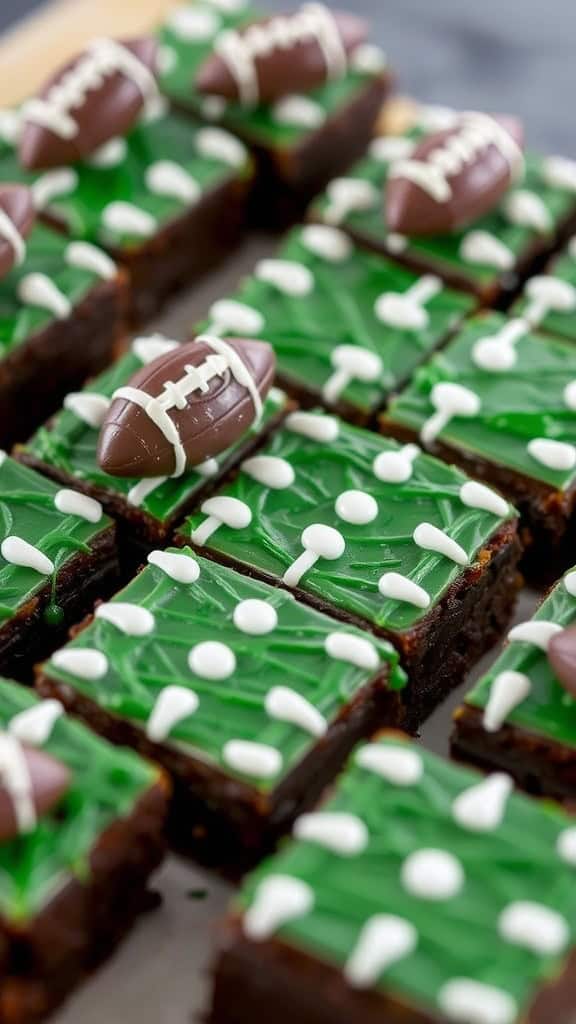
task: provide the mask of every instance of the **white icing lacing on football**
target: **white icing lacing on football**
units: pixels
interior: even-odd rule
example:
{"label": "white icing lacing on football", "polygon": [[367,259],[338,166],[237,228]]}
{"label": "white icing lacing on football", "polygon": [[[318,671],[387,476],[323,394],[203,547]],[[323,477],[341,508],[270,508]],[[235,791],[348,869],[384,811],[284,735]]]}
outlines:
{"label": "white icing lacing on football", "polygon": [[4,539],[0,547],[0,552],[5,561],[15,566],[23,568],[30,568],[44,576],[52,575],[55,570],[54,562],[35,546],[18,536],[10,535]]}
{"label": "white icing lacing on football", "polygon": [[302,532],[301,543],[305,550],[284,573],[283,582],[290,587],[295,587],[299,585],[303,576],[313,568],[318,559],[337,560],[345,553],[345,539],[339,531],[323,524],[311,524]]}
{"label": "white icing lacing on football", "polygon": [[347,70],[348,60],[341,36],[334,15],[321,3],[308,3],[293,15],[273,17],[267,24],[254,24],[242,33],[232,30],[222,32],[216,41],[214,49],[227,66],[236,83],[240,99],[243,104],[251,106],[258,104],[260,93],[257,61],[270,55],[276,50],[286,50],[310,38],[317,41],[325,62],[328,79],[343,77]]}
{"label": "white icing lacing on football", "polygon": [[430,397],[431,404],[436,411],[424,424],[421,430],[421,441],[426,445],[432,444],[454,417],[472,418],[479,414],[481,407],[481,401],[478,395],[469,389],[455,382],[440,382],[433,387]]}
{"label": "white icing lacing on football", "polygon": [[0,208],[0,238],[4,239],[12,249],[14,256],[14,263],[18,266],[22,265],[26,257],[26,244],[22,235],[14,223],[5,211]]}
{"label": "white icing lacing on football", "polygon": [[428,327],[430,318],[428,311],[424,308],[429,301],[441,293],[443,289],[443,285],[439,278],[433,275],[425,275],[417,281],[404,293],[386,292],[378,298],[375,305],[376,317],[386,325],[400,330],[415,331],[423,330]]}
{"label": "white icing lacing on football", "polygon": [[44,98],[35,98],[24,105],[23,116],[25,121],[34,123],[46,128],[63,139],[70,140],[78,134],[79,126],[72,112],[83,105],[89,92],[102,87],[103,80],[120,72],[138,88],[146,108],[159,94],[154,76],[141,60],[120,42],[110,39],[98,39],[91,42],[85,55],[52,87]]}
{"label": "white icing lacing on football", "polygon": [[58,319],[65,319],[69,317],[72,309],[71,302],[47,275],[38,272],[34,272],[27,275],[20,280],[18,287],[18,296],[23,303],[38,308],[43,309],[51,313]]}
{"label": "white icing lacing on football", "polygon": [[503,671],[496,676],[492,684],[488,701],[484,711],[483,724],[485,731],[492,733],[499,731],[509,715],[516,708],[529,696],[532,688],[531,680],[525,674],[513,671]]}
{"label": "white icing lacing on football", "polygon": [[33,785],[23,747],[17,738],[3,731],[0,735],[0,783],[6,792],[12,804],[18,833],[23,834],[29,833],[35,828],[37,819],[33,795]]}
{"label": "white icing lacing on football", "polygon": [[56,699],[46,699],[16,714],[10,721],[7,728],[9,733],[21,743],[38,748],[43,747],[51,737],[56,723],[65,713],[62,703]]}
{"label": "white icing lacing on football", "polygon": [[92,429],[99,429],[103,424],[110,406],[110,399],[102,395],[86,392],[72,392],[65,396],[63,404],[65,409],[73,414]]}
{"label": "white icing lacing on football", "polygon": [[377,354],[363,347],[351,345],[339,345],[331,352],[331,361],[334,371],[323,387],[323,396],[325,401],[330,404],[335,404],[352,381],[358,381],[365,384],[377,382],[382,374],[382,360]]}
{"label": "white icing lacing on football", "polygon": [[551,275],[538,275],[527,282],[524,292],[528,305],[523,314],[524,318],[533,326],[539,326],[550,312],[567,314],[572,313],[576,310],[576,288],[571,284]]}
{"label": "white icing lacing on football", "polygon": [[392,165],[389,177],[403,177],[413,182],[429,194],[437,203],[447,203],[452,199],[453,189],[450,180],[460,174],[467,165],[471,165],[485,149],[491,146],[496,147],[509,166],[511,176],[516,177],[522,173],[524,161],[521,151],[512,137],[498,121],[486,114],[471,112],[461,114],[458,123],[458,130],[424,158],[419,160],[414,158],[402,159]]}
{"label": "white icing lacing on football", "polygon": [[192,543],[201,546],[205,545],[212,535],[223,525],[236,530],[245,529],[252,522],[252,511],[246,503],[236,498],[223,495],[217,495],[202,502],[201,511],[207,518],[191,533]]}
{"label": "white icing lacing on football", "polygon": [[517,343],[528,334],[530,326],[526,319],[517,318],[508,322],[498,331],[493,335],[480,338],[475,342],[471,353],[473,361],[479,368],[491,373],[503,373],[512,368],[517,362]]}
{"label": "white icing lacing on football", "polygon": [[344,975],[351,986],[359,989],[372,987],[388,967],[411,954],[418,944],[418,934],[414,925],[410,922],[394,915],[378,914],[368,919],[362,928],[356,944],[344,968]]}

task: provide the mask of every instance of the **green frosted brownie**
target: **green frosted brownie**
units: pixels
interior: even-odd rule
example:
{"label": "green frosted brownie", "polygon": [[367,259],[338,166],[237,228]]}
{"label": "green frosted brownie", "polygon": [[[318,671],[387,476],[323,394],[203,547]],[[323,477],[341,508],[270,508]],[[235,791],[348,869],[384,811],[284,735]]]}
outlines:
{"label": "green frosted brownie", "polygon": [[53,1010],[114,948],[140,912],[149,906],[148,879],[161,860],[167,787],[159,772],[129,751],[119,751],[65,716],[59,701],[41,701],[22,687],[0,679],[0,751],[2,766],[0,781],[0,1009],[3,1019],[25,1024],[35,1024]]}
{"label": "green frosted brownie", "polygon": [[177,347],[179,343],[160,335],[136,338],[127,353],[107,371],[93,381],[81,392],[67,394],[62,410],[18,451],[19,458],[62,483],[75,487],[100,501],[106,510],[122,527],[122,539],[135,548],[141,558],[141,545],[155,546],[167,543],[177,520],[187,513],[232,465],[242,457],[281,420],[285,412],[286,400],[282,392],[273,388],[265,401],[262,419],[253,425],[237,443],[217,457],[178,477],[157,477],[134,479],[109,475],[97,463],[97,450],[100,429],[114,393],[153,360]]}
{"label": "green frosted brownie", "polygon": [[400,448],[396,443],[327,415],[295,412],[253,461],[241,465],[236,477],[189,518],[181,536],[211,556],[290,588],[300,597],[341,618],[390,638],[399,647],[412,682],[410,711],[418,718],[426,702],[436,700],[458,682],[463,671],[505,625],[515,593],[514,566],[517,556],[514,510],[498,495],[469,481],[460,471],[422,454],[414,444]]}
{"label": "green frosted brownie", "polygon": [[443,351],[417,371],[412,383],[389,406],[382,428],[404,438],[419,438],[427,447],[500,488],[518,507],[523,517],[526,541],[529,545],[529,571],[550,576],[566,567],[572,555],[576,493],[576,390],[576,352],[571,344],[531,332],[528,322],[494,313],[473,319]]}
{"label": "green frosted brownie", "polygon": [[316,811],[296,819],[294,838],[247,879],[224,929],[217,963],[210,1024],[237,1024],[272,1018],[280,1024],[296,1020],[306,1024],[386,1021],[395,1024],[521,1024],[568,1024],[573,1012],[576,897],[574,886],[576,835],[573,819],[551,805],[540,804],[513,792],[510,778],[502,773],[486,777],[444,761],[398,737],[389,735],[357,750],[333,794]]}
{"label": "green frosted brownie", "polygon": [[43,694],[59,697],[74,712],[116,742],[131,744],[166,767],[174,777],[176,795],[171,818],[171,834],[178,848],[235,874],[259,857],[292,822],[299,810],[312,804],[359,738],[368,736],[384,724],[400,720],[401,710],[398,693],[405,681],[396,653],[387,642],[363,636],[355,627],[342,628],[326,616],[295,601],[290,594],[245,577],[209,561],[194,559],[189,549],[152,552],[148,567],[109,603],[100,605],[92,623],[46,665],[38,686]]}
{"label": "green frosted brownie", "polygon": [[388,229],[385,218],[384,198],[393,167],[399,162],[410,158],[424,134],[424,128],[447,130],[456,122],[456,111],[442,111],[428,120],[423,110],[424,123],[408,130],[404,136],[378,138],[371,144],[368,154],[343,177],[332,181],[323,197],[312,207],[311,218],[331,225],[342,226],[357,242],[382,254],[388,254],[420,270],[436,274],[452,284],[472,291],[490,303],[517,286],[518,278],[528,272],[536,256],[553,248],[559,238],[569,230],[576,217],[576,164],[563,158],[545,157],[531,152],[526,155],[524,173],[493,209],[467,226],[450,234],[406,237]]}
{"label": "green frosted brownie", "polygon": [[576,241],[574,237],[562,253],[551,262],[545,274],[534,277],[528,280],[519,299],[513,307],[513,313],[530,320],[534,327],[576,342]]}
{"label": "green frosted brownie", "polygon": [[576,738],[574,698],[560,683],[548,657],[548,649],[555,634],[576,624],[576,572],[572,569],[549,593],[532,620],[514,627],[508,637],[508,644],[490,670],[466,696],[456,715],[453,745],[456,755],[511,772],[520,784],[530,791],[572,801],[576,796]]}
{"label": "green frosted brownie", "polygon": [[245,332],[266,338],[275,349],[281,383],[309,405],[321,401],[356,420],[365,421],[383,404],[384,399],[408,379],[416,366],[454,331],[474,306],[472,298],[446,288],[439,278],[430,275],[420,276],[388,260],[384,260],[355,246],[343,232],[319,224],[293,230],[274,259],[262,259],[231,300],[220,300],[210,309],[208,332],[234,335]]}
{"label": "green frosted brownie", "polygon": [[96,598],[108,589],[116,579],[117,566],[114,530],[98,502],[65,488],[61,488],[0,452],[0,671],[24,676],[34,662],[54,648],[70,626],[90,610]]}

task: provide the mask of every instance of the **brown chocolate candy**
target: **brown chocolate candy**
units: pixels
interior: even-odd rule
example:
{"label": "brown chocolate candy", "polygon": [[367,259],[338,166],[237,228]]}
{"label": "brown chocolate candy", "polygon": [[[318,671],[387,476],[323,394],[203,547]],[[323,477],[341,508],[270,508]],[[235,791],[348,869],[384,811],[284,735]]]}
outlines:
{"label": "brown chocolate candy", "polygon": [[24,106],[24,126],[20,138],[19,153],[22,164],[29,169],[46,169],[70,164],[87,157],[112,138],[126,134],[148,102],[156,97],[155,78],[158,48],[154,38],[143,38],[126,41],[98,40],[52,76],[35,100]]}
{"label": "brown chocolate candy", "polygon": [[98,463],[104,471],[114,476],[140,478],[178,475],[227,449],[244,435],[254,421],[256,414],[255,398],[263,399],[271,386],[275,370],[275,358],[271,346],[267,342],[240,339],[214,340],[212,346],[201,338],[194,342],[179,346],[142,369],[114,397],[101,431],[98,450]]}
{"label": "brown chocolate candy", "polygon": [[552,637],[548,647],[548,656],[549,662],[556,676],[561,684],[572,696],[576,698],[576,625],[563,630]]}
{"label": "brown chocolate candy", "polygon": [[0,841],[7,841],[33,828],[36,820],[55,808],[69,789],[70,781],[70,771],[64,764],[43,751],[21,745],[17,740],[4,733],[0,738]]}
{"label": "brown chocolate candy", "polygon": [[30,233],[35,220],[35,211],[33,195],[30,189],[26,186],[18,184],[1,184],[0,189],[0,209],[2,216],[0,220],[0,279],[6,276],[14,266],[23,260],[25,252],[24,242]]}
{"label": "brown chocolate candy", "polygon": [[367,23],[352,14],[330,11],[321,4],[307,4],[295,13],[263,19],[239,31],[224,33],[218,38],[215,51],[200,67],[196,81],[198,89],[203,93],[221,96],[230,101],[239,100],[247,104],[268,103],[290,93],[306,93],[345,71],[348,58],[367,37]]}
{"label": "brown chocolate candy", "polygon": [[522,143],[522,129],[520,123],[512,118],[469,113],[458,116],[454,126],[425,137],[407,160],[400,160],[392,170],[387,184],[385,201],[386,221],[390,231],[409,236],[441,235],[466,227],[494,208],[522,169],[521,149]]}

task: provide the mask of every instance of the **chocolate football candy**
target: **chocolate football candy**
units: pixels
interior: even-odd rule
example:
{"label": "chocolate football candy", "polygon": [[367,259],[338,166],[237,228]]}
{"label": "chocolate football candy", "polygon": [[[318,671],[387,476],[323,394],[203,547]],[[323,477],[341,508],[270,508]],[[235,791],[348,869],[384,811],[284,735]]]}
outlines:
{"label": "chocolate football candy", "polygon": [[262,19],[241,30],[223,32],[217,37],[213,53],[198,70],[196,85],[201,92],[216,95],[248,105],[271,102],[290,93],[306,93],[332,79],[341,77],[346,73],[350,56],[367,38],[367,25],[363,20],[351,14],[332,12],[321,3],[308,3],[294,13]]}
{"label": "chocolate football candy", "polygon": [[73,163],[87,157],[112,138],[126,134],[142,111],[157,101],[158,93],[155,76],[158,47],[152,37],[124,41],[97,39],[84,51],[52,76],[38,96],[23,106],[23,124],[19,145],[19,153],[22,164],[32,170],[52,168]]}
{"label": "chocolate football candy", "polygon": [[425,137],[415,148],[410,157],[400,159],[393,164],[386,190],[386,221],[390,231],[409,236],[420,236],[444,234],[463,228],[490,211],[523,171],[521,124],[516,119],[471,112],[458,115],[453,126]]}
{"label": "chocolate football candy", "polygon": [[274,352],[268,343],[254,340],[220,338],[204,335],[190,343],[182,345],[159,357],[134,375],[128,385],[115,392],[100,434],[98,453],[99,466],[113,476],[139,478],[177,476],[215,456],[240,439],[261,413],[263,400],[271,386],[275,370]]}
{"label": "chocolate football candy", "polygon": [[14,184],[1,184],[0,189],[0,279],[6,276],[14,266],[24,262],[26,249],[25,242],[32,228],[35,218],[35,211],[33,195],[30,189],[24,185]]}
{"label": "chocolate football candy", "polygon": [[554,635],[550,641],[548,648],[548,658],[551,666],[557,678],[562,685],[572,696],[576,698],[576,625],[562,630]]}
{"label": "chocolate football candy", "polygon": [[66,766],[47,753],[21,744],[19,740],[7,733],[0,733],[0,841],[6,841],[33,830],[38,819],[56,807],[70,787],[70,772]]}

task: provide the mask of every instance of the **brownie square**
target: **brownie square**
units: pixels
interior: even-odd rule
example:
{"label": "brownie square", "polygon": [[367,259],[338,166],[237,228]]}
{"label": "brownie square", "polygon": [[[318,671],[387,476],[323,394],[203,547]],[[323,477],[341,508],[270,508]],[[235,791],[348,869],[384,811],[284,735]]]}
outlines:
{"label": "brownie square", "polygon": [[215,4],[183,4],[170,13],[160,32],[162,70],[160,80],[163,91],[179,107],[232,132],[247,145],[256,157],[259,174],[251,205],[252,218],[265,228],[281,227],[300,218],[309,202],[333,176],[342,172],[363,154],[372,134],[392,78],[383,52],[373,45],[362,45],[352,57],[347,73],[307,93],[286,95],[273,103],[260,103],[253,107],[227,101],[221,97],[201,94],[195,87],[196,73],[212,52],[216,41],[224,32],[242,28],[258,17],[255,8],[244,2],[219,9]]}
{"label": "brownie square", "polygon": [[280,1024],[298,1020],[306,1024],[390,1023],[395,1024],[441,1024],[446,1021],[543,1024],[570,1024],[575,994],[576,895],[574,888],[574,820],[552,805],[540,804],[514,792],[507,776],[486,777],[453,765],[390,733],[356,751],[333,793],[317,811],[297,818],[291,840],[246,881],[221,935],[220,953],[216,965],[210,1024],[245,1024],[249,1021],[273,1019]]}
{"label": "brownie square", "polygon": [[10,773],[23,756],[49,760],[50,774],[63,772],[69,777],[64,793],[54,806],[35,814],[20,833],[0,840],[0,1020],[15,1024],[33,1024],[45,1018],[93,970],[112,953],[139,914],[151,906],[148,878],[161,861],[168,785],[159,771],[130,752],[116,749],[64,715],[62,706],[56,701],[42,702],[24,688],[0,679],[0,717],[3,756],[2,801],[9,801]]}
{"label": "brownie square", "polygon": [[193,558],[190,549],[152,552],[148,567],[109,603],[100,605],[91,624],[46,664],[38,683],[41,694],[60,698],[67,708],[114,742],[130,745],[162,764],[173,776],[175,793],[170,819],[170,835],[177,849],[235,876],[266,853],[302,809],[311,806],[338,770],[354,743],[387,723],[400,721],[402,711],[398,691],[405,683],[395,650],[385,641],[368,638],[352,627],[342,628],[326,616],[295,601],[287,592],[241,576],[217,563]]}
{"label": "brownie square", "polygon": [[18,678],[27,678],[35,661],[45,656],[63,640],[70,626],[91,609],[97,597],[108,592],[117,580],[118,569],[114,527],[110,520],[105,517],[99,504],[65,488],[60,487],[2,453],[0,457],[0,671]]}
{"label": "brownie square", "polygon": [[571,801],[576,798],[576,740],[574,700],[558,680],[547,656],[547,646],[558,629],[576,625],[576,573],[572,569],[558,582],[545,599],[532,620],[519,625],[510,632],[507,645],[490,670],[466,696],[456,715],[452,744],[455,755],[486,767],[503,769],[511,774],[521,786],[533,793]]}
{"label": "brownie square", "polygon": [[520,296],[512,309],[513,314],[529,319],[534,327],[576,342],[576,238],[572,238],[564,250],[550,262],[545,274],[535,276],[527,281]]}
{"label": "brownie square", "polygon": [[576,490],[576,400],[572,384],[576,375],[576,349],[568,343],[529,331],[529,323],[494,313],[474,318],[445,349],[418,370],[411,384],[392,402],[381,422],[384,430],[404,439],[420,439],[431,451],[464,467],[472,475],[495,485],[519,508],[523,538],[527,548],[525,570],[534,580],[554,578],[573,561]]}
{"label": "brownie square", "polygon": [[[379,138],[373,141],[366,156],[343,177],[335,179],[311,210],[312,219],[344,228],[358,243],[379,253],[392,255],[398,260],[421,271],[437,274],[450,284],[473,292],[485,303],[492,304],[503,299],[517,288],[520,280],[528,274],[536,259],[553,249],[576,225],[576,163],[555,157],[547,157],[531,152],[526,153],[524,178],[513,186],[495,208],[465,229],[448,235],[408,238],[388,230],[385,219],[384,196],[392,163],[410,156],[425,132],[418,124],[403,135]],[[456,117],[456,112],[444,111],[434,117],[433,131],[449,127]]]}
{"label": "brownie square", "polygon": [[198,277],[220,263],[238,242],[244,221],[246,197],[252,176],[252,161],[241,142],[223,130],[197,126],[160,104],[152,117],[143,118],[125,137],[113,139],[87,160],[69,167],[32,174],[22,169],[14,152],[0,159],[0,173],[5,180],[31,182],[37,205],[49,222],[73,237],[102,247],[129,270],[132,289],[131,318],[140,323],[153,316],[174,292],[197,281]]}
{"label": "brownie square", "polygon": [[126,288],[123,274],[105,254],[92,246],[74,244],[40,224],[36,224],[27,240],[24,260],[0,280],[0,445],[7,448],[17,440],[24,440],[59,404],[67,391],[79,386],[91,374],[99,372],[112,358],[122,338]]}
{"label": "brownie square", "polygon": [[416,366],[451,335],[476,304],[470,296],[450,290],[434,275],[421,275],[360,249],[341,230],[320,225],[310,225],[294,229],[282,246],[276,259],[262,259],[231,301],[222,299],[212,306],[207,332],[222,334],[255,333],[270,342],[275,349],[280,383],[306,406],[323,403],[356,422],[367,423],[388,396],[408,380]]}
{"label": "brownie square", "polygon": [[404,446],[325,415],[295,411],[256,458],[243,464],[234,479],[200,507],[181,531],[182,540],[190,542],[204,554],[291,590],[296,596],[341,619],[389,639],[399,651],[410,680],[407,701],[411,724],[416,723],[457,684],[473,661],[494,642],[507,620],[515,598],[518,549],[515,511],[497,495],[472,483],[458,470],[423,455],[415,445]]}
{"label": "brownie square", "polygon": [[107,513],[117,521],[119,529],[119,547],[129,564],[135,560],[138,565],[150,547],[168,544],[175,524],[212,490],[230,467],[243,458],[282,420],[287,408],[285,394],[273,387],[265,401],[262,419],[251,427],[240,441],[214,459],[178,477],[160,477],[141,479],[113,477],[100,468],[96,459],[100,428],[113,394],[145,365],[180,344],[159,334],[135,339],[125,355],[81,392],[71,393],[66,397],[63,409],[32,437],[27,445],[19,448],[17,458],[61,483],[75,488],[101,502]]}

